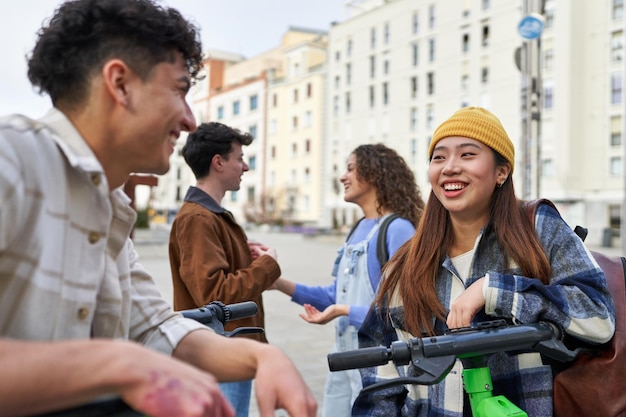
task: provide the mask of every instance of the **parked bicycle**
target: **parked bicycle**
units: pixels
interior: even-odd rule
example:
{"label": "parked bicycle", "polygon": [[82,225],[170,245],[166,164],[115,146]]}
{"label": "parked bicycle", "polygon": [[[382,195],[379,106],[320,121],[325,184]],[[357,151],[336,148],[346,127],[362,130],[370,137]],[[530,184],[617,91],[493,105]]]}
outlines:
{"label": "parked bicycle", "polygon": [[401,341],[393,342],[389,348],[382,346],[328,354],[329,370],[336,371],[373,367],[384,365],[391,361],[397,366],[411,365],[417,369],[416,377],[400,377],[365,387],[362,392],[370,392],[394,386],[407,384],[432,385],[441,382],[452,369],[457,359],[461,360],[464,368],[462,372],[464,388],[469,397],[473,417],[527,417],[527,414],[503,395],[493,396],[493,383],[487,361],[490,355],[498,352],[519,353],[531,351],[540,353],[546,357],[561,363],[574,361],[581,349],[570,350],[561,340],[561,330],[556,326],[547,322],[540,322],[535,324],[509,325],[504,319],[481,323],[477,326],[452,330],[441,336],[413,338],[407,342]]}
{"label": "parked bicycle", "polygon": [[[193,319],[213,329],[216,333],[221,334],[227,337],[234,337],[246,334],[257,333],[263,333],[264,329],[257,327],[239,327],[230,332],[224,331],[224,325],[228,322],[252,316],[256,314],[258,310],[257,304],[251,301],[225,305],[221,302],[215,301],[204,306],[194,309],[180,311],[185,317]],[[141,417],[144,415],[133,410],[120,399],[116,397],[95,401],[88,404],[67,410],[37,415],[32,417]]]}

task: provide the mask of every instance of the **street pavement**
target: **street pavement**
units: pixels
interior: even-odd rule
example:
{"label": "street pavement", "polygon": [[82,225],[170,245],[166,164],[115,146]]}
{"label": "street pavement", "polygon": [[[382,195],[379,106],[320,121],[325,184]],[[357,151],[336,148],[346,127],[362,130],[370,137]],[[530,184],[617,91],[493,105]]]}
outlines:
{"label": "street pavement", "polygon": [[[288,296],[276,291],[267,291],[263,294],[266,322],[266,331],[269,342],[284,351],[293,361],[314,394],[318,402],[318,416],[321,416],[321,407],[326,377],[328,371],[327,354],[331,352],[334,336],[334,326],[332,322],[325,325],[316,325],[307,323],[299,317],[302,307],[290,301]],[[248,231],[249,238],[277,249],[283,277],[308,285],[324,285],[331,282],[331,271],[336,252],[344,240],[341,236],[329,235],[308,236],[297,234],[262,231]],[[135,235],[135,244],[140,257],[140,261],[153,276],[164,297],[171,302],[172,298],[172,288],[167,247],[168,229],[136,230]],[[621,247],[589,247],[612,256],[623,254]],[[254,394],[249,417],[259,417]],[[278,410],[276,417],[286,417],[288,413]]]}

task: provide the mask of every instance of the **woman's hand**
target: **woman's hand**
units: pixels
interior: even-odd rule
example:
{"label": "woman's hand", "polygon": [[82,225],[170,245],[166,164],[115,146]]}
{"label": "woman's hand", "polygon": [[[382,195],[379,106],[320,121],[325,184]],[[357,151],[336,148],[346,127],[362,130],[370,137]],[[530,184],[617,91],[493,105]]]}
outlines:
{"label": "woman's hand", "polygon": [[484,277],[482,277],[471,285],[452,303],[450,311],[447,318],[447,325],[449,329],[470,326],[472,320],[476,313],[484,307],[485,301],[483,293]]}
{"label": "woman's hand", "polygon": [[304,304],[305,313],[299,315],[301,318],[310,323],[321,324],[325,324],[337,317],[349,314],[349,305],[339,305],[335,304],[331,305],[321,312],[316,308],[309,304]]}

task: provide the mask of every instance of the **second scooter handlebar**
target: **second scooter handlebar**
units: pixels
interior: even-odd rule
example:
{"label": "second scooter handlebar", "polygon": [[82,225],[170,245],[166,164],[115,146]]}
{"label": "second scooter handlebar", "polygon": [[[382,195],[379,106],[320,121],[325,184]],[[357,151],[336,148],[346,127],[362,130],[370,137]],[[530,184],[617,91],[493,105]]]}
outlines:
{"label": "second scooter handlebar", "polygon": [[410,339],[409,341],[397,341],[392,343],[390,347],[373,347],[328,354],[329,370],[336,371],[381,366],[391,361],[397,366],[406,365],[410,363],[422,372],[416,383],[427,385],[439,382],[447,373],[457,359],[471,358],[498,352],[531,351],[539,352],[557,361],[566,362],[573,360],[579,352],[570,350],[560,341],[560,330],[555,326],[546,322],[521,325],[508,325],[503,321],[485,322],[481,326],[455,330],[445,335]]}

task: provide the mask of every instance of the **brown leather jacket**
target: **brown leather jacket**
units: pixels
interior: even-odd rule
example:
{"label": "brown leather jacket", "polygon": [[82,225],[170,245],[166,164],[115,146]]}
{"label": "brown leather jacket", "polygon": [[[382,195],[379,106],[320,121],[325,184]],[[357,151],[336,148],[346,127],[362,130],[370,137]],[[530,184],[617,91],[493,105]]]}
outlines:
{"label": "brown leather jacket", "polygon": [[[248,301],[255,301],[258,307],[258,312],[255,316],[226,323],[225,330],[229,331],[241,326],[265,327],[262,294],[281,274],[280,266],[271,256],[264,256],[253,260],[247,244],[247,237],[244,231],[236,222],[230,212],[226,211],[207,194],[195,187],[191,187],[173,223],[170,235],[169,252],[173,283],[174,310],[192,309],[207,304],[212,301],[220,301],[226,304]],[[248,337],[267,343],[266,334],[254,334]]]}

